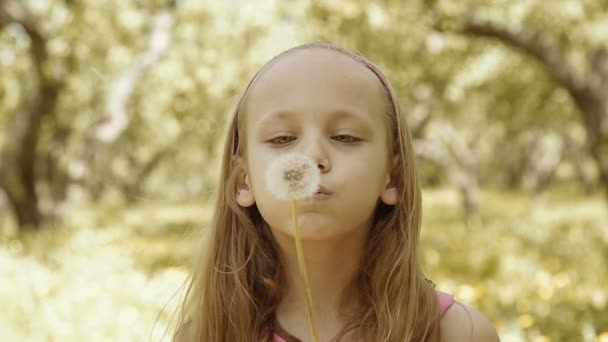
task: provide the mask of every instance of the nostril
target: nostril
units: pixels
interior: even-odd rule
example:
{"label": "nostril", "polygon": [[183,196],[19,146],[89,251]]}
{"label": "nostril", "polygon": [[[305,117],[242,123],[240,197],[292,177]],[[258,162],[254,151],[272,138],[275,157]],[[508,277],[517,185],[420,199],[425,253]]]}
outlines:
{"label": "nostril", "polygon": [[317,159],[317,165],[319,169],[320,170],[324,172],[328,172],[330,168],[330,163],[328,159],[324,157],[322,158]]}

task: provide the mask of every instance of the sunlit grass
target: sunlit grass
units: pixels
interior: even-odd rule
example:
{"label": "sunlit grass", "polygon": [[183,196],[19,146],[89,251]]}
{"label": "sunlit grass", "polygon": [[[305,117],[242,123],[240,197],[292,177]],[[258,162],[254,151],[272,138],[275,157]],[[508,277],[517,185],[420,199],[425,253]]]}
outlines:
{"label": "sunlit grass", "polygon": [[608,316],[606,283],[608,276],[605,263],[608,258],[608,211],[601,193],[589,196],[569,190],[555,190],[536,198],[526,193],[485,190],[481,197],[481,209],[477,220],[465,221],[454,219],[463,215],[458,213],[458,193],[442,190],[425,190],[424,223],[421,252],[427,270],[440,288],[455,294],[457,298],[477,308],[488,315],[499,327],[503,341],[531,340],[543,336],[547,341],[594,340],[599,334],[608,330]]}
{"label": "sunlit grass", "polygon": [[172,298],[180,289],[186,276],[186,268],[195,245],[198,228],[208,223],[210,214],[207,206],[191,204],[173,205],[143,205],[128,209],[106,211],[90,207],[80,207],[70,213],[61,227],[56,226],[34,233],[24,233],[17,239],[6,240],[0,249],[0,277],[11,282],[0,282],[0,304],[3,308],[0,318],[0,340],[60,340],[65,341],[98,340],[127,341],[159,340],[165,331],[179,297]]}
{"label": "sunlit grass", "polygon": [[[457,299],[481,310],[498,326],[502,341],[536,340],[541,341],[598,341],[608,336],[608,302],[606,262],[608,255],[608,211],[601,193],[589,196],[567,189],[554,190],[537,198],[522,192],[483,190],[479,216],[465,221],[458,192],[444,189],[425,189],[423,228],[420,250],[424,269],[441,290],[454,293]],[[38,232],[15,236],[6,228],[0,242],[0,340],[127,341],[159,340],[169,323],[177,298],[170,299],[180,289],[187,274],[187,266],[199,239],[200,229],[208,225],[211,213],[209,205],[194,203],[177,204],[145,203],[129,208],[118,207],[98,208],[81,204],[71,207],[63,224]]]}

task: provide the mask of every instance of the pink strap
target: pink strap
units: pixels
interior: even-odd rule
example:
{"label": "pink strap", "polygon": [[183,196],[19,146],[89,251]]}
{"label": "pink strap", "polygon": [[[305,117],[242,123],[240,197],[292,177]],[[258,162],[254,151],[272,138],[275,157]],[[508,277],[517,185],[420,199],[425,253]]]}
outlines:
{"label": "pink strap", "polygon": [[439,291],[438,292],[438,298],[440,309],[440,316],[442,317],[449,307],[453,304],[454,300],[454,299],[453,295]]}
{"label": "pink strap", "polygon": [[279,335],[275,333],[274,335],[273,342],[286,342],[286,340],[285,340],[279,336]]}

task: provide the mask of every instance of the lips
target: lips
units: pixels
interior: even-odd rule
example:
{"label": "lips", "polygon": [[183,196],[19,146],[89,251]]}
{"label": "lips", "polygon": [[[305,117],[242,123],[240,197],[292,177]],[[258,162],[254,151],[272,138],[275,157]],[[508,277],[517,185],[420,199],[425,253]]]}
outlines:
{"label": "lips", "polygon": [[327,188],[323,186],[319,186],[316,192],[303,200],[303,203],[315,203],[322,202],[329,199],[333,197],[333,192],[331,191]]}
{"label": "lips", "polygon": [[325,187],[321,185],[318,189],[316,193],[314,194],[321,194],[330,195],[333,193],[330,190]]}

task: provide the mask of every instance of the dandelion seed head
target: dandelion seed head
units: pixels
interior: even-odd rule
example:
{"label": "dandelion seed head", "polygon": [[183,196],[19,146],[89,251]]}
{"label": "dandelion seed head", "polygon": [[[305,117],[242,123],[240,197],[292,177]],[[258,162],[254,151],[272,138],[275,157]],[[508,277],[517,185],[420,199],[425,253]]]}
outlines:
{"label": "dandelion seed head", "polygon": [[320,180],[320,171],[312,159],[304,155],[295,153],[290,153],[278,157],[269,163],[267,170],[266,178],[267,186],[271,193],[282,200],[301,199],[311,196],[317,191]]}

